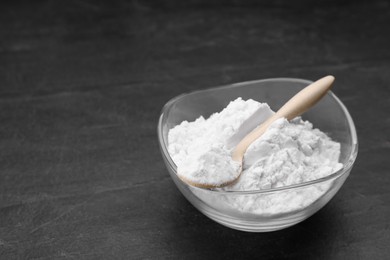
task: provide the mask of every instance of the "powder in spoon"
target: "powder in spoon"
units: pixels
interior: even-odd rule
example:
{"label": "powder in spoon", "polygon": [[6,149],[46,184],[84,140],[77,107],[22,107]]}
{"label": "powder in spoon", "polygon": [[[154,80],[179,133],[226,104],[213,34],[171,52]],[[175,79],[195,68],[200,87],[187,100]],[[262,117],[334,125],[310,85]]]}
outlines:
{"label": "powder in spoon", "polygon": [[[215,113],[206,120],[201,116],[195,121],[190,123],[185,121],[171,130],[168,137],[169,143],[168,149],[176,164],[179,176],[191,182],[201,184],[210,184],[216,186],[234,181],[240,174],[241,164],[231,159],[231,149],[255,126],[254,123],[260,119],[265,119],[270,116],[272,112],[267,105],[252,100],[244,101],[239,98],[228,105],[224,110],[219,113]],[[256,121],[250,118],[256,116]]]}

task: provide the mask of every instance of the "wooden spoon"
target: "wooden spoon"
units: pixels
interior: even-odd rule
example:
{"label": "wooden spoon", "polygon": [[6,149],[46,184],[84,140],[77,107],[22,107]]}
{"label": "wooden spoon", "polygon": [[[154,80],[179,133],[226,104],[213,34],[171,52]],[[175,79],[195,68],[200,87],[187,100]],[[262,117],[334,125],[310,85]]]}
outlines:
{"label": "wooden spoon", "polygon": [[335,79],[333,76],[326,76],[314,82],[299,92],[280,108],[276,113],[247,135],[241,140],[232,152],[232,159],[240,164],[239,172],[234,179],[226,180],[217,185],[216,184],[202,183],[198,183],[192,180],[192,182],[181,175],[181,179],[191,185],[204,188],[218,188],[230,185],[237,181],[241,175],[244,155],[248,147],[263,134],[264,134],[270,125],[277,119],[284,118],[290,120],[304,113],[317,103],[328,91],[331,87]]}

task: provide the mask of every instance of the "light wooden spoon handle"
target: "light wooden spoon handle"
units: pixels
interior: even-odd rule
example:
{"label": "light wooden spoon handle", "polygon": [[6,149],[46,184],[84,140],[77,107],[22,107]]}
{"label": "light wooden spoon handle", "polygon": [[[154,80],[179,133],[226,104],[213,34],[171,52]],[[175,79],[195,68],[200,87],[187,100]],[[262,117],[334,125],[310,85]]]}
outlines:
{"label": "light wooden spoon handle", "polygon": [[262,124],[251,132],[241,140],[234,150],[232,156],[233,160],[241,162],[244,155],[249,145],[261,136],[274,121],[278,119],[283,117],[290,120],[304,113],[318,102],[328,91],[331,87],[334,81],[334,76],[326,76],[314,82],[299,92],[294,96],[277,111],[274,115],[269,118]]}

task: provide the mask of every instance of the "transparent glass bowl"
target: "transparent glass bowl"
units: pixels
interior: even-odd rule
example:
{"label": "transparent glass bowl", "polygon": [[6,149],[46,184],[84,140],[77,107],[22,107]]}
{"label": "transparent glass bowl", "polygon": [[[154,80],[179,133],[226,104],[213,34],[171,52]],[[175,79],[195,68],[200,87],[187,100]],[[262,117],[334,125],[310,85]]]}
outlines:
{"label": "transparent glass bowl", "polygon": [[274,78],[240,83],[197,91],[175,97],[164,106],[158,124],[158,134],[159,144],[164,161],[171,177],[182,194],[199,210],[205,215],[217,222],[228,227],[239,230],[255,232],[264,232],[282,229],[298,223],[309,217],[323,207],[338,191],[348,176],[356,159],[358,150],[358,142],[355,128],[352,118],[344,105],[331,91],[314,107],[301,117],[305,120],[309,120],[313,125],[341,144],[340,162],[343,164],[343,168],[327,177],[304,183],[274,189],[245,191],[229,191],[211,190],[193,187],[186,184],[177,176],[177,168],[168,152],[168,133],[170,129],[184,121],[192,121],[202,115],[206,118],[213,113],[218,112],[227,106],[229,102],[239,97],[268,103],[274,111],[278,110],[285,102],[303,88],[309,85],[312,81],[290,78]]}

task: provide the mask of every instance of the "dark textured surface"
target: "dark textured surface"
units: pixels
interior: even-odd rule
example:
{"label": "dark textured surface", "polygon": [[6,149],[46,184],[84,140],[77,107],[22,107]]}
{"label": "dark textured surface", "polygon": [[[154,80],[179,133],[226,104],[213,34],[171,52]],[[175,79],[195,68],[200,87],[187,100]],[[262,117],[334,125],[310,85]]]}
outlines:
{"label": "dark textured surface", "polygon": [[[303,259],[384,259],[390,257],[390,140],[389,136],[390,124],[390,4],[386,1],[318,1],[283,1],[240,4],[236,1],[119,1],[111,5],[93,1],[42,1],[26,2],[2,1],[0,5],[0,259],[54,259],[58,258],[91,259],[233,258],[256,257],[264,259],[296,258]],[[182,92],[235,82],[272,77],[295,77],[313,80],[327,74],[334,74],[337,80],[334,91],[348,107],[355,121],[359,139],[359,156],[351,175],[336,197],[323,209],[303,223],[278,232],[255,234],[231,230],[209,220],[188,203],[169,178],[158,149],[156,127],[160,110],[165,102]]]}

